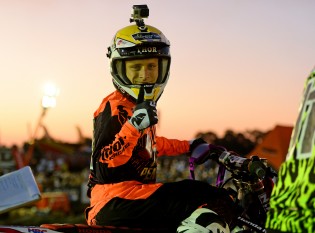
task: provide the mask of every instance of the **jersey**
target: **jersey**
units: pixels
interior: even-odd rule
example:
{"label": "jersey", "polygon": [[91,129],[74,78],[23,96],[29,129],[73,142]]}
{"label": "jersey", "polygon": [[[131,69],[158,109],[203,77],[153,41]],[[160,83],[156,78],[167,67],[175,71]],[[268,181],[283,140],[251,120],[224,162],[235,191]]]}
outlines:
{"label": "jersey", "polygon": [[302,102],[300,106],[298,118],[293,130],[286,160],[280,167],[278,180],[272,192],[270,203],[271,208],[268,214],[266,225],[267,229],[279,232],[306,232],[311,233],[315,232],[315,68],[306,81]]}
{"label": "jersey", "polygon": [[99,210],[114,197],[132,199],[147,198],[161,186],[161,183],[156,183],[157,157],[162,155],[173,156],[183,154],[189,152],[189,141],[183,140],[169,139],[157,136],[155,126],[152,126],[140,132],[127,120],[131,118],[135,104],[127,98],[122,95],[119,91],[115,91],[104,99],[94,115],[93,126],[93,136],[92,153],[90,167],[90,173],[89,184],[91,192],[91,207],[88,212],[88,223],[93,225],[93,219]]}

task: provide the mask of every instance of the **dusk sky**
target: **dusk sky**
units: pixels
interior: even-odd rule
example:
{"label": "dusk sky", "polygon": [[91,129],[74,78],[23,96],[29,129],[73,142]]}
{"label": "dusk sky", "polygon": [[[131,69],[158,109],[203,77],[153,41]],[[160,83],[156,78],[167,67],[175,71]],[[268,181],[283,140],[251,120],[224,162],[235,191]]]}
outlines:
{"label": "dusk sky", "polygon": [[[29,140],[34,131],[41,112],[41,100],[45,83],[52,82],[60,89],[55,108],[49,109],[44,119],[44,124],[53,138],[69,142],[76,142],[78,138],[76,126],[80,127],[84,136],[91,138],[93,114],[105,96],[114,91],[106,55],[107,48],[116,31],[123,27],[128,26],[133,4],[147,4],[150,10],[150,16],[145,22],[160,29],[171,42],[172,65],[170,78],[163,94],[157,105],[160,115],[158,134],[170,138],[191,139],[199,132],[213,131],[220,136],[228,129],[240,132],[256,129],[264,131],[272,129],[277,124],[291,127],[296,120],[305,80],[315,65],[315,28],[314,23],[315,1],[311,0],[215,0],[182,0],[178,1],[162,0],[133,1],[127,0],[118,1],[106,0],[0,0],[0,145],[10,146],[14,144],[20,145]],[[37,137],[41,137],[44,131],[39,131]]]}

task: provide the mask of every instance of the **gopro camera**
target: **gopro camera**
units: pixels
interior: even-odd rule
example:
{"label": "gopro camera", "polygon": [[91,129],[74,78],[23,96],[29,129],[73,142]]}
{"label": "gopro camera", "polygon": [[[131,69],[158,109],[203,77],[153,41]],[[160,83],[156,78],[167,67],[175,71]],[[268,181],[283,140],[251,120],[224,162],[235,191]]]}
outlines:
{"label": "gopro camera", "polygon": [[143,18],[148,18],[149,14],[149,7],[148,9],[147,5],[133,5],[133,13],[131,15],[132,18],[129,20],[132,22],[139,20]]}

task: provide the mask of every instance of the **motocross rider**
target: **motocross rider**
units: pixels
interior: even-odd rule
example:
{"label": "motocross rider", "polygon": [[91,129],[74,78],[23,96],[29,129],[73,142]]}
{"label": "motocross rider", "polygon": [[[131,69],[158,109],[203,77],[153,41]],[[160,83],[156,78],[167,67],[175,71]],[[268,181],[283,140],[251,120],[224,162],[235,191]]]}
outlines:
{"label": "motocross rider", "polygon": [[270,211],[268,212],[266,226],[268,233],[292,232],[315,233],[315,142],[315,67],[305,82],[303,97],[299,111],[299,115],[293,130],[286,161],[280,166],[279,177],[277,182],[273,189],[270,201]]}
{"label": "motocross rider", "polygon": [[[205,228],[213,222],[213,210],[219,223],[216,229],[223,229],[222,232],[229,232],[227,223],[231,224],[234,216],[233,201],[224,189],[219,189],[201,181],[188,180],[166,183],[156,183],[157,157],[164,155],[173,156],[184,154],[189,154],[200,144],[205,143],[203,139],[187,140],[169,139],[156,135],[156,126],[158,119],[156,104],[161,96],[168,81],[171,60],[170,49],[170,43],[161,31],[153,26],[145,25],[142,18],[134,18],[135,24],[122,28],[116,33],[108,50],[107,55],[109,59],[112,81],[116,90],[104,98],[98,109],[94,113],[93,147],[90,168],[89,187],[90,205],[85,212],[88,225],[102,225],[136,227],[146,228],[161,227],[176,229],[183,220],[189,225],[189,217],[201,206],[204,211],[197,211],[194,215],[206,212],[204,220],[190,223]],[[133,7],[142,7],[147,5],[141,5]]]}

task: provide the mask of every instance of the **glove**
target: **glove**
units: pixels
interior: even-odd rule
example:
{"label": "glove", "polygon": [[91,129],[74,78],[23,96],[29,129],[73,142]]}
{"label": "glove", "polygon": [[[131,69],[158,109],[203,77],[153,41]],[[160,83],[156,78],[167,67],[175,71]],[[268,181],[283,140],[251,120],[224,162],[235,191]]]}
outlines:
{"label": "glove", "polygon": [[208,159],[207,156],[209,152],[209,145],[206,141],[201,138],[197,138],[197,139],[190,141],[190,146],[189,150],[191,154],[191,158],[193,159],[194,163],[198,164],[198,165],[203,163]]}
{"label": "glove", "polygon": [[129,121],[138,131],[140,131],[149,127],[153,125],[157,124],[158,120],[157,114],[156,105],[154,101],[144,101],[144,102],[137,104],[133,114]]}
{"label": "glove", "polygon": [[199,143],[191,152],[191,157],[197,165],[203,164],[205,162],[210,159],[213,159],[217,161],[222,152],[226,150],[224,147],[218,146],[211,144],[203,143]]}
{"label": "glove", "polygon": [[189,151],[191,152],[198,146],[202,144],[207,144],[207,142],[201,138],[197,138],[197,139],[190,141],[190,146]]}

